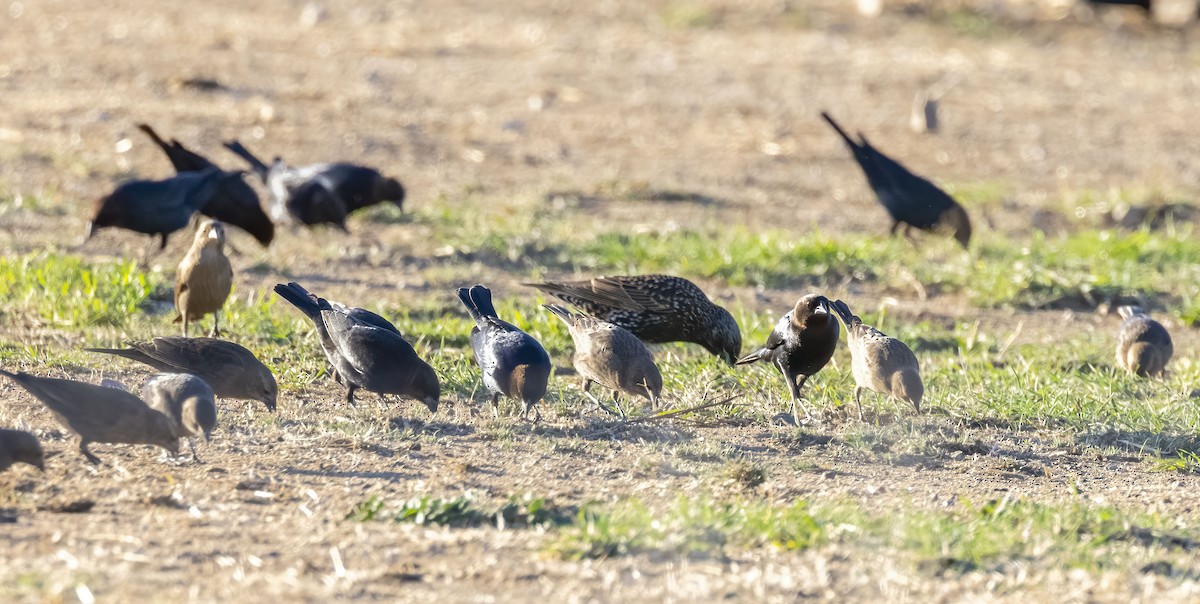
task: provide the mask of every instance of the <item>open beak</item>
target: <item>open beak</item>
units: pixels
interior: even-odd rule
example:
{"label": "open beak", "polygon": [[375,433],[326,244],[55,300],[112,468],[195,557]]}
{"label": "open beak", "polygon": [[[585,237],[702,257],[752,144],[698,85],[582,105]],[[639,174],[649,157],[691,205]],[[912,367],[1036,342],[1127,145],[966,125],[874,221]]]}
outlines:
{"label": "open beak", "polygon": [[832,309],[828,300],[823,298],[819,303],[817,308],[821,312],[828,314],[832,314]]}

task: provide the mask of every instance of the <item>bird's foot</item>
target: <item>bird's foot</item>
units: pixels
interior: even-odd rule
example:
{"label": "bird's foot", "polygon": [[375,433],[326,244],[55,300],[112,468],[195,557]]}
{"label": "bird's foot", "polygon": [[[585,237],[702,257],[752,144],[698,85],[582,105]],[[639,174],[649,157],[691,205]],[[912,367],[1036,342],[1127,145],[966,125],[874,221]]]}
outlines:
{"label": "bird's foot", "polygon": [[619,414],[603,404],[600,400],[590,393],[585,391],[584,394],[594,403],[601,409],[606,412],[612,415],[622,417],[623,419],[623,414]]}

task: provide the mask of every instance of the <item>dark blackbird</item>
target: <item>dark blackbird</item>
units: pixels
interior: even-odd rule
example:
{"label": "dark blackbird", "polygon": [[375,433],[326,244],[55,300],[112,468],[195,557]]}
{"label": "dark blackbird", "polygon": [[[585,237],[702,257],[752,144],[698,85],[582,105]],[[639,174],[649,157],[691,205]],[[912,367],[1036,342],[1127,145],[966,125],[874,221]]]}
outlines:
{"label": "dark blackbird", "polygon": [[122,228],[149,235],[161,237],[160,250],[165,248],[169,235],[185,227],[194,213],[212,199],[223,182],[241,178],[242,172],[224,172],[214,168],[196,172],[186,172],[161,181],[139,180],[128,181],[120,185],[110,194],[98,200],[96,213],[89,225],[88,238],[93,237],[99,229],[109,227]]}
{"label": "dark blackbird", "polygon": [[149,407],[141,399],[125,390],[94,385],[71,380],[40,377],[21,372],[13,373],[0,369],[0,375],[5,375],[19,384],[42,402],[62,425],[80,435],[79,451],[92,463],[98,464],[101,460],[90,452],[88,446],[94,442],[157,445],[173,455],[178,455],[178,441],[170,419],[165,415]]}
{"label": "dark blackbird", "polygon": [[584,379],[583,390],[587,393],[593,381],[611,390],[615,402],[619,400],[620,393],[647,398],[656,407],[661,397],[662,377],[647,346],[629,331],[617,325],[586,315],[573,313],[560,305],[544,305],[545,308],[557,316],[567,325],[575,346],[573,365]]}
{"label": "dark blackbird", "polygon": [[149,406],[170,418],[177,438],[188,438],[193,458],[199,461],[195,449],[194,438],[203,436],[207,442],[211,440],[211,434],[217,423],[217,414],[214,391],[202,378],[188,374],[171,373],[158,375],[147,382],[142,388],[142,398]]}
{"label": "dark blackbird", "polygon": [[846,327],[848,343],[852,359],[852,372],[856,383],[855,399],[860,419],[862,419],[861,392],[869,389],[889,397],[909,402],[919,414],[924,391],[918,360],[909,347],[899,340],[888,336],[871,326],[864,324],[859,317],[854,315],[844,301],[838,300],[833,303],[833,309]]}
{"label": "dark blackbird", "polygon": [[[402,337],[404,336],[392,323],[385,318],[371,311],[358,307],[348,307],[338,302],[331,300],[326,300],[333,309],[344,313],[351,317],[369,325],[390,331]],[[342,378],[336,369],[332,369],[332,375],[337,383],[344,385]],[[310,298],[314,303],[318,303],[318,297],[309,293]]]}
{"label": "dark blackbird", "polygon": [[725,309],[715,304],[693,283],[683,278],[665,275],[599,277],[587,281],[532,283],[525,284],[553,295],[595,317],[626,329],[645,342],[654,343],[681,341],[697,343],[731,365],[740,356],[741,336],[737,323]]}
{"label": "dark blackbird", "polygon": [[334,307],[326,300],[313,296],[297,283],[275,285],[275,292],[295,306],[313,321],[327,358],[347,388],[347,402],[354,404],[354,392],[360,388],[371,392],[408,396],[424,403],[431,412],[436,412],[440,395],[440,384],[432,367],[418,357],[413,347],[395,332],[365,323]]}
{"label": "dark blackbird", "polygon": [[1118,365],[1129,372],[1144,377],[1159,376],[1163,374],[1168,363],[1173,355],[1173,342],[1168,332],[1162,324],[1151,318],[1144,308],[1137,306],[1121,306],[1118,311],[1123,320],[1119,333],[1116,353]]}
{"label": "dark blackbird", "polygon": [[763,361],[773,364],[783,375],[790,391],[793,419],[798,422],[797,408],[801,390],[807,379],[823,368],[834,355],[840,332],[837,320],[831,313],[829,299],[817,294],[809,294],[800,298],[793,309],[783,316],[772,331],[764,347],[738,360],[737,365],[748,364]]}
{"label": "dark blackbird", "polygon": [[31,433],[19,430],[0,429],[0,472],[5,471],[17,463],[24,463],[35,467],[44,472],[44,452],[35,436]]}
{"label": "dark blackbird", "polygon": [[[199,209],[200,213],[220,221],[242,229],[251,235],[264,247],[270,244],[274,236],[274,226],[262,208],[257,194],[243,179],[224,181],[215,196],[205,205]],[[218,167],[206,158],[188,149],[173,138],[170,142],[164,141],[148,124],[139,124],[138,128],[148,135],[153,142],[161,148],[178,173],[199,171]]]}
{"label": "dark blackbird", "polygon": [[965,209],[946,193],[928,180],[914,174],[894,160],[871,145],[863,135],[859,133],[860,143],[854,140],[826,113],[821,113],[823,117],[843,139],[852,152],[878,199],[894,220],[890,231],[893,235],[902,227],[907,236],[911,227],[927,231],[948,234],[954,237],[965,249],[968,245],[971,235],[971,225]]}
{"label": "dark blackbird", "polygon": [[521,401],[523,405],[522,417],[526,418],[533,409],[540,421],[540,413],[533,407],[545,394],[552,367],[549,355],[538,341],[515,326],[498,318],[489,289],[480,284],[469,288],[458,288],[458,296],[476,323],[471,332],[471,345],[482,373],[484,385],[492,396],[493,413],[498,417],[498,401],[502,395]]}

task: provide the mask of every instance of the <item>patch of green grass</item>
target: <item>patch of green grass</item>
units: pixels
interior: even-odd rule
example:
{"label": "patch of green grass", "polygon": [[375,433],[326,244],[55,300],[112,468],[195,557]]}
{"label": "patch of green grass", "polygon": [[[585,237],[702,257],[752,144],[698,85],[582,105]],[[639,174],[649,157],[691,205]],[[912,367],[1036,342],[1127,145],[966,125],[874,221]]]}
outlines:
{"label": "patch of green grass", "polygon": [[121,327],[141,311],[148,299],[162,281],[161,275],[141,272],[134,262],[127,260],[112,264],[87,263],[78,257],[49,252],[42,252],[21,256],[0,258],[0,298],[9,301],[5,313],[17,311],[31,313],[56,326],[83,327],[104,326]]}
{"label": "patch of green grass", "polygon": [[346,518],[357,522],[380,521],[386,520],[399,523],[459,527],[491,526],[502,529],[516,526],[525,527],[558,525],[568,522],[573,515],[573,510],[559,508],[548,503],[545,499],[529,495],[511,496],[504,502],[498,505],[488,505],[479,501],[473,493],[468,493],[451,499],[442,499],[428,494],[416,496],[396,506],[388,506],[385,501],[374,495],[355,506]]}
{"label": "patch of green grass", "polygon": [[1179,450],[1175,456],[1171,457],[1160,457],[1152,462],[1156,471],[1169,472],[1176,472],[1186,474],[1200,474],[1200,455],[1193,451]]}

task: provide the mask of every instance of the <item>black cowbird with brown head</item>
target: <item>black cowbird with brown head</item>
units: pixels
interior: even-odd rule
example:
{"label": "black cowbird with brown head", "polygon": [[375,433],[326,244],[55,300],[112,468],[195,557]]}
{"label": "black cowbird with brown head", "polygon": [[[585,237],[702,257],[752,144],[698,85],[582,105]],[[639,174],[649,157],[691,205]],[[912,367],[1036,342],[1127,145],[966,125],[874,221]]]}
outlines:
{"label": "black cowbird with brown head", "polygon": [[910,227],[931,232],[947,234],[955,238],[966,249],[971,236],[971,225],[965,209],[949,195],[927,179],[917,176],[893,159],[877,149],[860,133],[857,142],[826,113],[821,113],[823,117],[842,138],[850,149],[876,195],[893,220],[890,233],[895,234],[901,227],[908,236]]}
{"label": "black cowbird with brown head", "polygon": [[355,390],[361,389],[380,394],[391,394],[411,397],[425,404],[431,412],[436,412],[440,396],[440,384],[433,368],[420,358],[411,345],[395,332],[360,321],[344,311],[333,307],[327,300],[313,295],[297,283],[275,285],[275,292],[304,313],[314,324],[327,359],[336,371],[347,390],[346,401],[353,406]]}
{"label": "black cowbird with brown head", "polygon": [[[270,244],[274,236],[274,225],[263,210],[257,195],[251,187],[242,179],[223,181],[217,193],[205,206],[199,209],[200,213],[227,224],[238,227],[251,235],[264,247]],[[168,142],[163,139],[147,124],[139,124],[138,128],[144,132],[162,150],[178,173],[202,171],[211,168],[218,168],[215,164],[203,156],[188,149],[175,139]]]}
{"label": "black cowbird with brown head", "polygon": [[5,471],[17,463],[24,463],[35,467],[44,472],[44,453],[40,444],[34,435],[26,431],[5,429],[0,429],[0,472]]}
{"label": "black cowbird with brown head", "polygon": [[482,374],[484,384],[490,394],[494,414],[498,416],[498,402],[502,395],[521,401],[523,405],[522,417],[526,419],[532,409],[541,418],[535,407],[545,394],[552,367],[549,355],[538,341],[514,325],[499,318],[493,304],[490,290],[481,284],[468,288],[460,288],[456,293],[476,323],[471,332],[471,345]]}
{"label": "black cowbird with brown head", "polygon": [[1123,321],[1119,331],[1116,355],[1118,365],[1126,371],[1142,377],[1162,376],[1174,352],[1172,339],[1165,327],[1157,321],[1151,318],[1145,309],[1139,306],[1122,306],[1117,310]]}
{"label": "black cowbird with brown head", "polygon": [[836,349],[840,331],[837,320],[831,313],[829,300],[820,294],[809,294],[800,298],[792,309],[779,320],[763,347],[737,361],[738,365],[760,362],[769,362],[780,370],[788,386],[791,398],[793,419],[798,422],[797,408],[801,390],[807,379],[823,368],[831,359]]}
{"label": "black cowbird with brown head", "polygon": [[740,355],[741,335],[739,327],[728,311],[712,302],[695,284],[683,278],[667,275],[606,276],[583,281],[532,283],[525,284],[550,294],[582,310],[587,314],[625,328],[646,343],[659,343],[679,341],[698,343],[710,352],[732,365]]}
{"label": "black cowbird with brown head", "polygon": [[888,336],[874,327],[864,324],[860,318],[853,314],[845,302],[838,300],[833,303],[832,308],[846,327],[848,344],[852,359],[852,372],[856,383],[855,399],[860,419],[862,418],[861,393],[865,390],[872,390],[886,396],[910,403],[919,414],[923,398],[924,388],[918,360],[910,348],[898,339]]}

